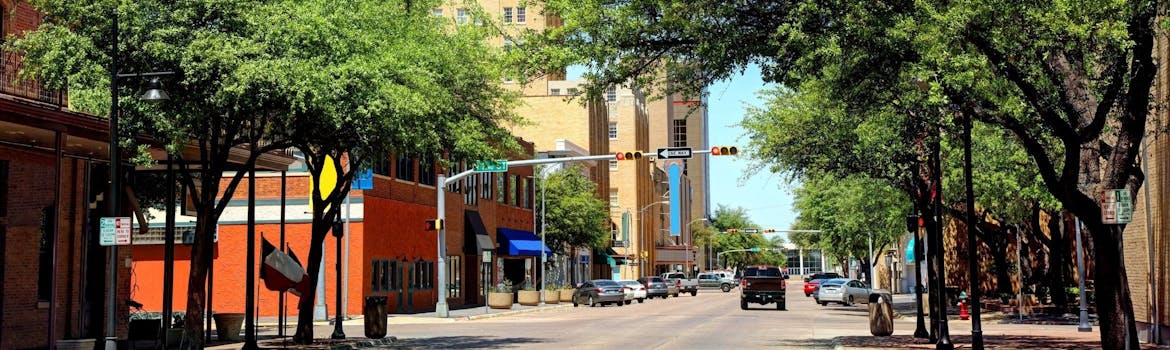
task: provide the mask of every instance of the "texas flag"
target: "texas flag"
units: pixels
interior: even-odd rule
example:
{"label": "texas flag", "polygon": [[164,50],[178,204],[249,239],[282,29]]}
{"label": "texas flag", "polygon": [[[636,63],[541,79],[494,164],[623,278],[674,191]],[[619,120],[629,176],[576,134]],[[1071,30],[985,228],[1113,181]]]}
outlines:
{"label": "texas flag", "polygon": [[309,277],[300,263],[296,258],[276,249],[269,241],[262,237],[262,266],[260,272],[260,278],[264,280],[266,288],[273,291],[288,291],[299,297],[309,288]]}

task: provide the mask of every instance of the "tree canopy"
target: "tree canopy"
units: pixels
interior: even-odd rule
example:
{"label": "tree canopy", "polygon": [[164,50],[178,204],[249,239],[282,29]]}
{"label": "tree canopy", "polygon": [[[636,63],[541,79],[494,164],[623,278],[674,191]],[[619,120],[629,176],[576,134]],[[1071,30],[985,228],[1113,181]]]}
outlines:
{"label": "tree canopy", "polygon": [[609,239],[609,215],[608,204],[594,196],[596,184],[587,177],[580,166],[568,166],[552,172],[545,179],[538,181],[536,191],[548,197],[538,202],[535,210],[543,214],[538,216],[537,227],[543,227],[547,245],[553,250],[569,247],[584,247],[597,248],[605,246]]}

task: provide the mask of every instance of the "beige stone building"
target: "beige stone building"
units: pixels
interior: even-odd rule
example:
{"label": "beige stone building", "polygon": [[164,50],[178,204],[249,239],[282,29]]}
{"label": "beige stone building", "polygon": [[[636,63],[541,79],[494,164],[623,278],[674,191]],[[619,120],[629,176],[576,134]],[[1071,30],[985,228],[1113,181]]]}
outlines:
{"label": "beige stone building", "polygon": [[[709,149],[707,103],[705,97],[671,94],[648,103],[649,127],[649,147],[651,151],[665,147],[688,147],[695,151]],[[671,262],[671,270],[677,269],[679,264],[689,266],[695,261],[706,261],[705,251],[691,247],[692,240],[689,223],[709,217],[710,212],[708,155],[696,155],[689,159],[683,161],[684,189],[689,189],[678,195],[685,199],[680,220],[680,236],[662,241],[661,249],[662,262]],[[658,161],[656,165],[666,170],[665,162]]]}

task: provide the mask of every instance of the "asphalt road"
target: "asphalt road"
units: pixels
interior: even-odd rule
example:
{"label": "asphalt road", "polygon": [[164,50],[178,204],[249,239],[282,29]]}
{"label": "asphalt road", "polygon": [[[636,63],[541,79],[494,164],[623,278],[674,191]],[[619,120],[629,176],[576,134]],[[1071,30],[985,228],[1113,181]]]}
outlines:
{"label": "asphalt road", "polygon": [[[400,340],[388,349],[606,349],[615,348],[638,349],[718,349],[741,348],[783,348],[800,349],[831,348],[831,338],[838,336],[868,336],[867,310],[865,305],[824,307],[816,304],[800,292],[800,280],[795,280],[789,286],[787,311],[776,311],[774,304],[764,305],[753,304],[751,310],[740,310],[737,290],[726,293],[716,290],[703,290],[695,297],[685,295],[675,298],[650,300],[625,306],[587,307],[567,307],[495,318],[430,324],[390,324],[389,333]],[[361,334],[361,327],[347,327],[348,334]]]}

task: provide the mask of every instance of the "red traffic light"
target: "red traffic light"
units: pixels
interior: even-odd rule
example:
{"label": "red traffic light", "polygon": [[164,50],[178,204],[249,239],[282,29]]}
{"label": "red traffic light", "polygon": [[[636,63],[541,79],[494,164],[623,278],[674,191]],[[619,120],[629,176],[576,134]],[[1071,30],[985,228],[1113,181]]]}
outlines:
{"label": "red traffic light", "polygon": [[643,158],[643,153],[640,151],[634,151],[632,152],[616,152],[615,156],[617,160],[634,160]]}
{"label": "red traffic light", "polygon": [[715,146],[711,148],[711,155],[719,156],[726,155],[737,155],[739,149],[735,146]]}
{"label": "red traffic light", "polygon": [[625,158],[624,153],[620,152],[617,152],[615,155],[616,159],[619,160],[624,160]]}

